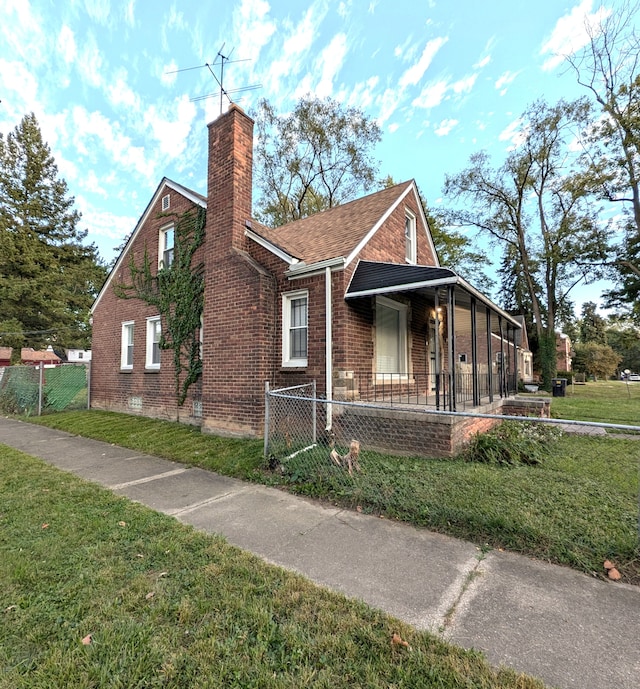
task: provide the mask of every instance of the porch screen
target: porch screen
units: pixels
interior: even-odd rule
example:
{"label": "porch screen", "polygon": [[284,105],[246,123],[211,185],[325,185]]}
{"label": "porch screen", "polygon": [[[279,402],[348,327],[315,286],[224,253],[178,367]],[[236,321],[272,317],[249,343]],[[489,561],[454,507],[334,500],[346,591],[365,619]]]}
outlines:
{"label": "porch screen", "polygon": [[406,361],[406,310],[399,303],[397,307],[390,304],[388,299],[384,303],[379,297],[376,304],[376,373],[395,373],[406,374],[407,370]]}

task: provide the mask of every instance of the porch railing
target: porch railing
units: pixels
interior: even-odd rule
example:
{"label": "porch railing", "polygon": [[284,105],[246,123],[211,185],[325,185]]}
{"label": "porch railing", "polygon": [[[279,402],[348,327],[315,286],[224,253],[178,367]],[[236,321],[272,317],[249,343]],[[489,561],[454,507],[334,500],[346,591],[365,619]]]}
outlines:
{"label": "porch railing", "polygon": [[[444,410],[458,410],[474,407],[474,373],[444,371],[439,374],[432,374],[416,372],[409,374],[344,371],[338,373],[333,382],[333,397],[337,400],[373,402],[394,405],[416,405],[432,407]],[[487,402],[491,399],[509,396],[517,392],[517,382],[515,374],[476,373],[478,399],[480,404]]]}

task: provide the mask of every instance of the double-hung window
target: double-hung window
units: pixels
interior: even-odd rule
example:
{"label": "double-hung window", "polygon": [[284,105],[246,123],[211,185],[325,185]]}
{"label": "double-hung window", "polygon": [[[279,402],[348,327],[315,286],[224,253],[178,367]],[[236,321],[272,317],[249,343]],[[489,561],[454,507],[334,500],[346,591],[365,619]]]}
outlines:
{"label": "double-hung window", "polygon": [[416,219],[414,215],[408,211],[405,211],[405,249],[406,261],[411,264],[415,264],[417,260],[416,233]]}
{"label": "double-hung window", "polygon": [[376,302],[376,373],[381,374],[401,374],[406,375],[408,371],[407,324],[407,316],[408,306],[383,297],[377,297]]}
{"label": "double-hung window", "polygon": [[159,245],[158,268],[161,269],[166,269],[170,268],[173,262],[174,258],[175,230],[173,225],[161,228],[159,235]]}
{"label": "double-hung window", "polygon": [[307,366],[308,354],[308,291],[301,291],[283,295],[283,366]]}
{"label": "double-hung window", "polygon": [[134,321],[122,322],[121,341],[121,369],[125,370],[129,370],[133,368],[134,338]]}
{"label": "double-hung window", "polygon": [[147,319],[146,344],[146,362],[145,367],[148,369],[160,369],[160,348],[161,326],[160,316],[152,317]]}

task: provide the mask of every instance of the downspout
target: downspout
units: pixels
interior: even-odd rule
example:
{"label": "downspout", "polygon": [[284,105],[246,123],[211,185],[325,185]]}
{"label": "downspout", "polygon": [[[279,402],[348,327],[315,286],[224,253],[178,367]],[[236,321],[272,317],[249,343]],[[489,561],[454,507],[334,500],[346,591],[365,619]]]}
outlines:
{"label": "downspout", "polygon": [[[331,269],[329,265],[325,269],[325,377],[325,381],[326,399],[329,403],[332,400],[332,373],[333,369],[332,354],[332,299],[331,276]],[[332,426],[332,405],[327,403],[327,421],[326,430],[331,430]]]}

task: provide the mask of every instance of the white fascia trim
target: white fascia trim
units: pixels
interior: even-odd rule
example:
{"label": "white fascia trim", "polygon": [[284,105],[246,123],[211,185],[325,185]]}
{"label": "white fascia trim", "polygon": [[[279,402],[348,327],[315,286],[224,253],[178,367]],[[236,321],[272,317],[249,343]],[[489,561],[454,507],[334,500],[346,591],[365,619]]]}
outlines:
{"label": "white fascia trim", "polygon": [[333,272],[344,269],[345,265],[345,260],[343,256],[337,258],[333,258],[307,265],[303,263],[290,267],[285,273],[289,280],[292,280],[324,273],[326,268],[330,268]]}
{"label": "white fascia trim", "polygon": [[413,182],[396,200],[370,230],[345,260],[345,267],[349,265],[356,257],[377,231],[403,200],[413,187]]}
{"label": "white fascia trim", "polygon": [[164,177],[136,225],[119,257],[90,309],[90,313],[93,314],[96,307],[109,286],[113,277],[119,269],[132,243],[150,214],[152,209],[157,201],[162,195],[165,187],[172,189],[194,203],[205,209],[207,208],[207,202],[180,185]]}
{"label": "white fascia trim", "polygon": [[251,239],[264,248],[291,266],[299,263],[299,259],[295,258],[266,239],[262,237],[250,229],[246,228],[245,231],[245,236]]}
{"label": "white fascia trim", "polygon": [[490,307],[493,311],[519,329],[523,328],[517,320],[495,304],[488,298],[467,282],[462,278],[458,277],[457,280],[460,286],[464,288],[468,292],[478,300]]}
{"label": "white fascia trim", "polygon": [[[412,186],[416,199],[416,204],[425,229],[426,237],[432,254],[434,258],[436,267],[441,267],[437,253],[434,245],[430,226],[424,213],[424,209],[414,180]],[[416,229],[416,237],[417,235],[417,227]],[[417,251],[417,245],[416,247],[416,253]]]}
{"label": "white fascia trim", "polygon": [[404,284],[380,288],[375,288],[346,294],[344,298],[349,298],[371,296],[388,294],[408,290],[415,290],[423,288],[436,287],[452,284],[457,284],[459,278],[453,277],[448,278]]}

